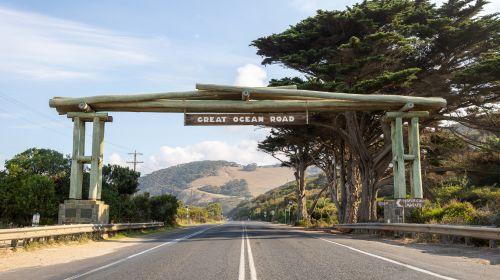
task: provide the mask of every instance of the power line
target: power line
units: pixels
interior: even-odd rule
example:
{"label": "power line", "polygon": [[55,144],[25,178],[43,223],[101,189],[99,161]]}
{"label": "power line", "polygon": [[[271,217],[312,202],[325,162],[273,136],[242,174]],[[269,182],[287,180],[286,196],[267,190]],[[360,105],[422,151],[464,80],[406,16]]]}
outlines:
{"label": "power line", "polygon": [[135,149],[133,153],[128,153],[129,155],[133,155],[133,161],[129,161],[126,163],[131,163],[133,164],[133,168],[134,172],[136,171],[136,167],[138,163],[145,163],[142,161],[138,161],[137,159],[137,155],[143,155],[142,153],[138,153]]}
{"label": "power line", "polygon": [[[3,91],[0,91],[0,97],[6,101],[18,107],[27,112],[34,113],[52,122],[56,122],[66,127],[72,127],[68,123],[63,121],[59,118],[47,114],[10,95]],[[24,115],[17,115],[16,118],[20,119],[26,122],[35,126],[40,126],[52,132],[69,138],[72,134],[67,134],[50,126],[49,126],[42,122],[36,122],[28,118],[24,117]],[[126,152],[131,150],[131,148],[123,145],[106,140],[104,140],[105,143],[112,146],[116,149],[122,152]],[[134,171],[136,171],[136,165],[139,163],[145,163],[141,161],[137,161],[137,155],[144,155],[141,153],[137,153],[136,151],[133,153],[127,153],[130,154],[134,154],[134,162],[126,162],[129,163],[134,163]],[[157,170],[150,169],[146,166],[142,166],[143,169],[148,169],[151,173]],[[86,129],[87,138],[91,137],[91,131]],[[4,109],[0,108],[4,113],[10,114],[10,112]]]}
{"label": "power line", "polygon": [[[52,122],[57,122],[64,126],[70,126],[66,122],[62,122],[61,119],[57,119],[38,110],[32,107],[24,102],[9,95],[4,92],[0,91],[0,97],[9,102],[25,110],[26,108],[30,110],[29,112],[35,113]],[[125,146],[106,140],[105,139],[105,143],[115,147],[123,152],[129,151],[131,149]],[[61,134],[60,132],[48,127],[44,125],[38,124],[42,126],[59,134]],[[28,122],[36,125],[37,123],[31,121],[19,116],[22,119]],[[87,137],[89,137],[90,131],[87,130]]]}

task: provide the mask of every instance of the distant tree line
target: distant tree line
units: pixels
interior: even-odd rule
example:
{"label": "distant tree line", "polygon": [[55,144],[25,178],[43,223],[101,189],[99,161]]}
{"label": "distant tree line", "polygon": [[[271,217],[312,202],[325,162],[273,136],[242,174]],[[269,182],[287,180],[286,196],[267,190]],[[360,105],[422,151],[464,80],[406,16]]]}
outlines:
{"label": "distant tree line", "polygon": [[214,186],[210,185],[204,186],[198,189],[207,192],[217,194],[221,194],[231,196],[250,197],[252,196],[249,190],[248,184],[245,179],[232,179],[225,183],[221,186]]}
{"label": "distant tree line", "polygon": [[184,205],[182,202],[180,202],[177,214],[177,221],[182,224],[197,223],[202,223],[217,222],[222,221],[223,218],[222,207],[220,203],[212,202],[214,203],[209,203],[205,206]]}

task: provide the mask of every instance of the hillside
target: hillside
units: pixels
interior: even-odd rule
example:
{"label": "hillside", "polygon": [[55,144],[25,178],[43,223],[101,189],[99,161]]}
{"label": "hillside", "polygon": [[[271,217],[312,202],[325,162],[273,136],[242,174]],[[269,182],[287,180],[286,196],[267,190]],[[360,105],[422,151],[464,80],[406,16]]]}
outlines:
{"label": "hillside", "polygon": [[[236,220],[245,220],[249,218],[260,220],[285,222],[285,211],[289,206],[289,202],[293,200],[292,216],[292,220],[295,219],[294,213],[296,206],[296,197],[295,192],[296,186],[296,182],[289,182],[247,201],[242,201],[228,213],[228,216]],[[312,220],[320,224],[330,224],[336,221],[335,208],[333,203],[323,196],[320,200],[312,214]],[[309,175],[306,180],[306,195],[308,202],[308,207],[311,207],[312,202],[320,191],[321,187],[325,184],[323,176]],[[290,221],[289,215],[287,220]]]}
{"label": "hillside", "polygon": [[200,205],[204,205],[210,202],[221,202],[225,215],[243,201],[261,194],[294,180],[293,171],[288,168],[277,166],[261,166],[251,165],[243,166],[232,162],[222,161],[198,161],[179,165],[156,171],[150,174],[144,176],[139,179],[139,186],[140,192],[148,192],[152,195],[169,194],[174,194],[186,204]]}
{"label": "hillside", "polygon": [[190,183],[196,179],[208,176],[213,176],[217,174],[219,169],[226,166],[238,166],[237,164],[225,161],[197,161],[184,164],[182,164],[155,171],[139,178],[139,186],[140,192],[147,192],[152,195],[171,194],[177,194],[190,187]]}

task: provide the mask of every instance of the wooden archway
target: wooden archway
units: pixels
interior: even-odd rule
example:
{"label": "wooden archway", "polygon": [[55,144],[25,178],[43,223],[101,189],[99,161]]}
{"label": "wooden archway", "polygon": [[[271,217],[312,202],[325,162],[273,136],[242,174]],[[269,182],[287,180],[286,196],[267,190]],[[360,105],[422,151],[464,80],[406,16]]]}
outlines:
{"label": "wooden archway", "polygon": [[[435,97],[419,97],[392,95],[355,94],[300,90],[294,86],[274,87],[243,87],[207,84],[197,84],[195,91],[123,95],[103,95],[77,98],[55,97],[49,100],[49,106],[56,109],[61,114],[65,114],[74,121],[70,193],[69,200],[78,200],[82,198],[83,164],[91,164],[90,174],[89,201],[99,201],[101,197],[104,130],[104,123],[113,121],[108,112],[123,112],[226,113],[273,113],[296,112],[331,112],[354,111],[386,111],[386,117],[391,123],[391,132],[394,180],[394,198],[402,198],[406,197],[405,161],[410,161],[411,195],[415,198],[422,198],[422,186],[420,160],[419,127],[419,118],[429,116],[429,111],[436,110],[446,106],[446,100]],[[92,156],[85,156],[85,122],[93,122]],[[403,127],[405,119],[409,121],[409,154],[404,154]],[[60,220],[64,213],[60,212]]]}

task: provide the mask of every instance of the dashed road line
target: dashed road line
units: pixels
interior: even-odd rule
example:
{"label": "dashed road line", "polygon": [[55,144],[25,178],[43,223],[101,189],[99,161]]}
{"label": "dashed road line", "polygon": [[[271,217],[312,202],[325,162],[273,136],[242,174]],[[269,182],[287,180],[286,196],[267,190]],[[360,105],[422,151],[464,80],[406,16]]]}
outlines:
{"label": "dashed road line", "polygon": [[221,225],[217,225],[217,226],[210,227],[182,237],[161,244],[148,249],[129,256],[118,260],[108,264],[96,268],[83,273],[72,276],[64,279],[65,280],[71,280],[80,278],[88,275],[105,269],[123,262],[144,254],[164,246],[174,244],[200,234],[210,229],[220,226]]}
{"label": "dashed road line", "polygon": [[239,269],[238,280],[244,280],[245,278],[245,237],[244,226],[242,226],[242,236],[241,241],[240,258]]}
{"label": "dashed road line", "polygon": [[257,276],[255,266],[252,252],[249,239],[248,236],[248,234],[245,226],[245,231],[247,247],[248,257],[249,261],[250,275],[250,279],[253,280],[257,280]]}

